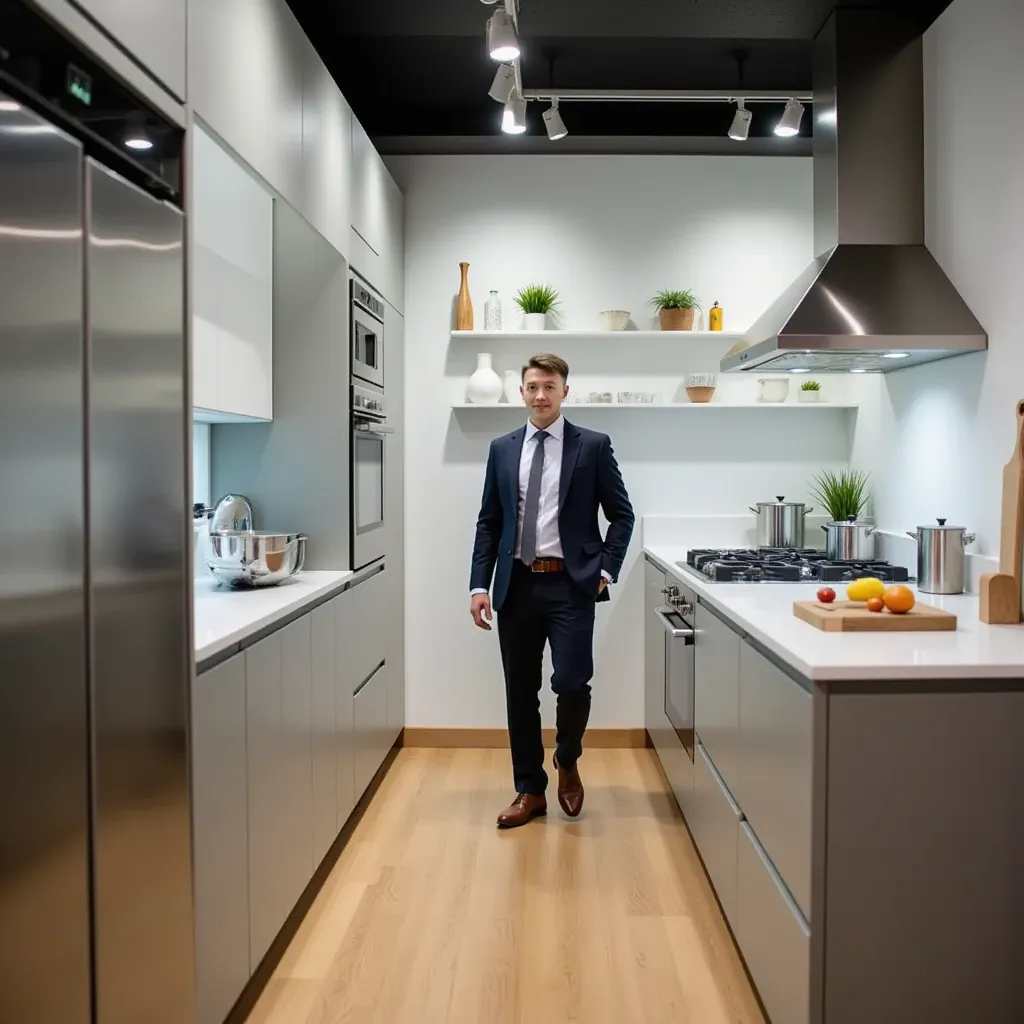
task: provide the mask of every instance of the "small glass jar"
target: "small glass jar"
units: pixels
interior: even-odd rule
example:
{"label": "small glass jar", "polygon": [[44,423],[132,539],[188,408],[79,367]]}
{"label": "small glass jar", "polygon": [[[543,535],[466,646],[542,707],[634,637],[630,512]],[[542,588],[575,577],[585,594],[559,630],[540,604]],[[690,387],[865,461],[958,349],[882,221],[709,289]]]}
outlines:
{"label": "small glass jar", "polygon": [[485,304],[485,330],[490,331],[502,331],[502,315],[501,304],[496,290],[491,290]]}

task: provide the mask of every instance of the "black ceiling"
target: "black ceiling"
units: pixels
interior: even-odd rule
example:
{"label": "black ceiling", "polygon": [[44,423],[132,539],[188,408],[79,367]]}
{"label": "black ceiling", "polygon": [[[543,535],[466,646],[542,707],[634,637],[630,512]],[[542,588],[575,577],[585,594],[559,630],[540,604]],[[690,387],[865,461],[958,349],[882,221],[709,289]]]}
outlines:
{"label": "black ceiling", "polygon": [[[811,89],[811,40],[835,5],[834,0],[520,0],[520,39],[523,50],[522,73],[525,88],[664,89]],[[500,108],[487,95],[496,66],[485,51],[484,29],[494,6],[475,0],[287,0],[370,136],[497,136]],[[573,136],[724,136],[733,112],[725,104],[573,104],[562,109]],[[858,5],[895,10],[918,20],[922,31],[948,6],[951,0],[867,0]],[[751,137],[770,134],[772,118],[755,114]],[[543,134],[537,104],[530,104],[530,132]],[[742,54],[742,83],[737,54]]]}

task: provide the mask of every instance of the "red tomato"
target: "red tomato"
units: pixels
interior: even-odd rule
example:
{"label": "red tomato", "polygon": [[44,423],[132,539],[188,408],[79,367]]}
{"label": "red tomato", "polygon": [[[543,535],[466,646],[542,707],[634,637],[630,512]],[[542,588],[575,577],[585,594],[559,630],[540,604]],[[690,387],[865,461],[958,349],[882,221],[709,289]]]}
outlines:
{"label": "red tomato", "polygon": [[826,604],[833,602],[835,600],[836,594],[833,588],[825,586],[819,589],[816,596],[819,602]]}

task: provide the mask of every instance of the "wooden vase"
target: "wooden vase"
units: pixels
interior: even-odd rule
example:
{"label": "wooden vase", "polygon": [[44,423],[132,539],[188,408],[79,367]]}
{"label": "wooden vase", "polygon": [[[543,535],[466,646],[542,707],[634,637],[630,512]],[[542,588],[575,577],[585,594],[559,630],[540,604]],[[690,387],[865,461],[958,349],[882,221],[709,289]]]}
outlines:
{"label": "wooden vase", "polygon": [[474,329],[474,313],[468,283],[468,272],[469,266],[468,262],[460,262],[461,282],[458,297],[456,321],[456,329],[470,331]]}
{"label": "wooden vase", "polygon": [[660,330],[665,331],[687,331],[692,330],[694,319],[694,308],[662,308],[659,312]]}

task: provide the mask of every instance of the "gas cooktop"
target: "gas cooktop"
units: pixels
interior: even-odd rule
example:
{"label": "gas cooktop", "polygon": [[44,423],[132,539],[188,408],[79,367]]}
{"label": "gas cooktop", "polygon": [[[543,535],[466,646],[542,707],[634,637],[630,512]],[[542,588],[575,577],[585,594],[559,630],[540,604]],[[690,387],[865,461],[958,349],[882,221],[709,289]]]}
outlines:
{"label": "gas cooktop", "polygon": [[811,549],[761,548],[757,549],[694,549],[687,552],[686,561],[676,563],[709,582],[752,583],[779,582],[787,583],[810,582],[848,582],[860,577],[873,576],[887,582],[906,582],[910,579],[907,569],[881,560],[838,561],[828,559],[823,551]]}

